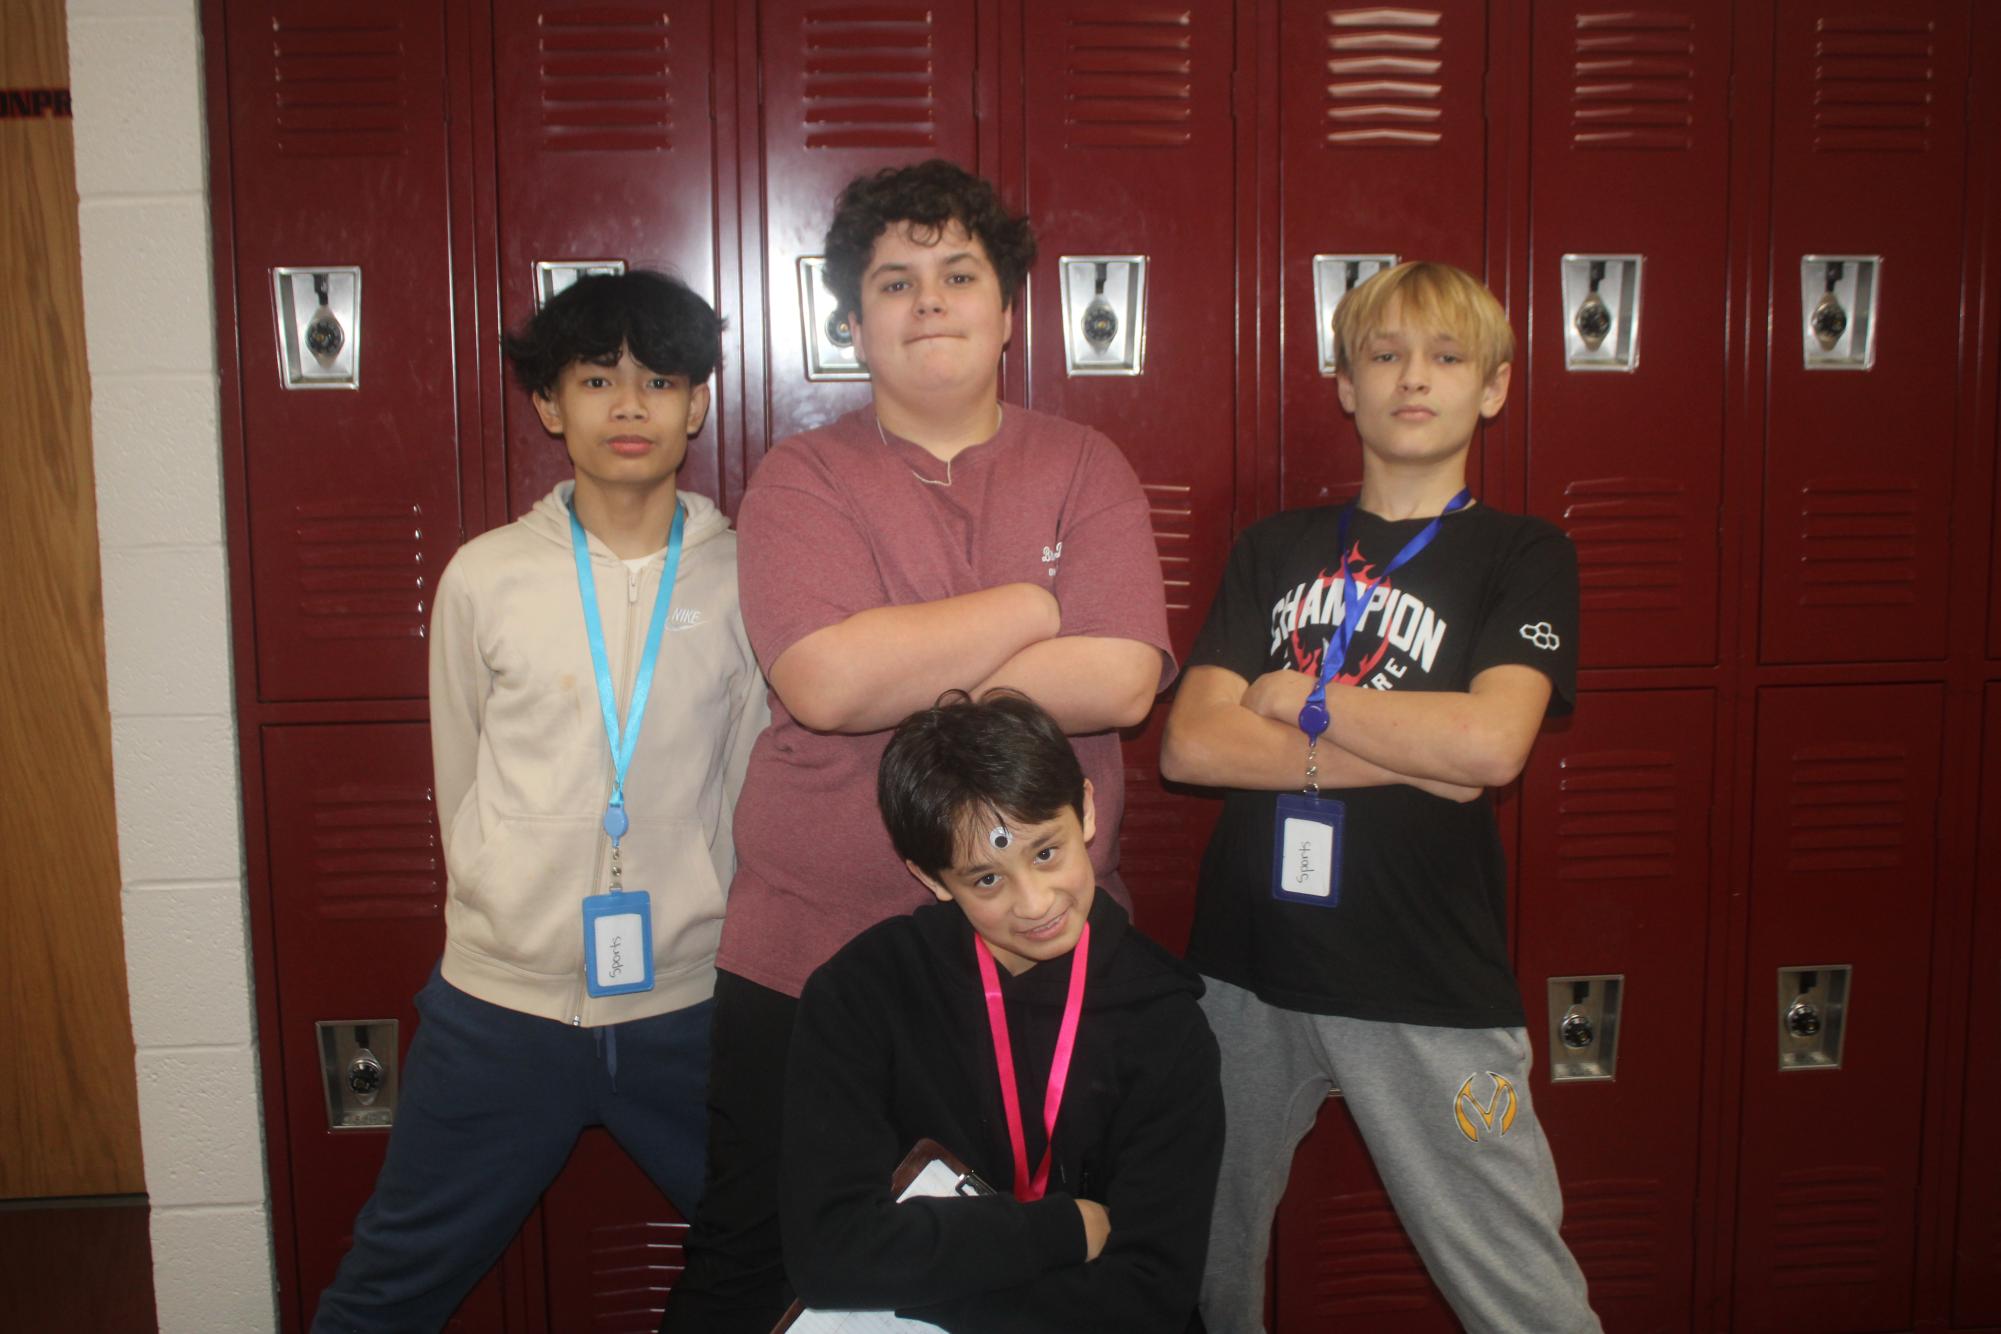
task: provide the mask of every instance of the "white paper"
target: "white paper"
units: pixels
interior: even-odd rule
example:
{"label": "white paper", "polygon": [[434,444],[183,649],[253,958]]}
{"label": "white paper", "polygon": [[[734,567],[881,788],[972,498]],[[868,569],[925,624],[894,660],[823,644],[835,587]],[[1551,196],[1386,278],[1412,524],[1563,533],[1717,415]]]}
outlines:
{"label": "white paper", "polygon": [[1285,821],[1284,835],[1287,852],[1284,868],[1284,889],[1289,893],[1325,897],[1330,895],[1333,831],[1326,823],[1308,818],[1288,817]]}
{"label": "white paper", "polygon": [[637,913],[604,914],[594,919],[594,959],[597,985],[604,987],[626,984],[642,978],[644,965],[637,953],[642,916]]}

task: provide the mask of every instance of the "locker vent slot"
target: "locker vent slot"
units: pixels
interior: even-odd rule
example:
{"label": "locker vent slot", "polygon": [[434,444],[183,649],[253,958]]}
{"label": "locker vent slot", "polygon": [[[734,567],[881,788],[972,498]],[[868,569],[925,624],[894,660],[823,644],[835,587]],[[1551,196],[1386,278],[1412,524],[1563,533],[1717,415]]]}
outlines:
{"label": "locker vent slot", "polygon": [[1906,844],[1906,789],[1910,774],[1908,752],[1901,747],[1851,742],[1801,748],[1792,753],[1787,836],[1788,872],[1807,872],[1893,869],[1904,864]]}
{"label": "locker vent slot", "polygon": [[1368,1316],[1389,1312],[1423,1310],[1436,1305],[1435,1289],[1418,1253],[1408,1240],[1384,1191],[1372,1191],[1329,1197],[1311,1211],[1310,1233],[1313,1264],[1313,1314],[1327,1317],[1346,1316],[1368,1325]]}
{"label": "locker vent slot", "polygon": [[1169,611],[1188,611],[1191,607],[1190,551],[1194,538],[1190,526],[1193,515],[1191,486],[1183,484],[1142,483],[1142,487],[1147,496],[1157,551],[1162,562]]}
{"label": "locker vent slot", "polygon": [[1673,479],[1633,477],[1576,480],[1566,485],[1563,520],[1579,556],[1581,605],[1586,610],[1660,610],[1680,608],[1685,602],[1685,559],[1691,527],[1685,483]]}
{"label": "locker vent slot", "polygon": [[1884,1170],[1866,1167],[1827,1167],[1790,1172],[1779,1177],[1773,1215],[1771,1283],[1778,1287],[1823,1286],[1860,1287],[1886,1280],[1882,1270],[1883,1250],[1889,1231],[1886,1218],[1887,1188]]}
{"label": "locker vent slot", "polygon": [[395,6],[381,4],[358,7],[361,13],[345,15],[317,10],[296,22],[273,18],[272,74],[277,153],[290,157],[395,157],[405,153],[409,111],[402,23]]}
{"label": "locker vent slot", "polygon": [[803,124],[808,148],[918,148],[935,146],[937,133],[931,10],[918,6],[852,5],[815,11],[806,17],[803,36],[806,44]]}
{"label": "locker vent slot", "polygon": [[1065,69],[1066,145],[1072,147],[1183,147],[1192,142],[1195,113],[1193,91],[1194,39],[1190,12],[1144,7],[1092,11],[1088,19],[1068,19],[1068,56]]}
{"label": "locker vent slot", "polygon": [[444,867],[434,826],[431,793],[427,788],[346,783],[313,791],[311,814],[312,875],[311,898],[320,916],[341,919],[434,916],[440,911],[445,891]]}
{"label": "locker vent slot", "polygon": [[1686,150],[1694,145],[1695,63],[1694,22],[1690,14],[1675,12],[1612,11],[1577,14],[1575,28],[1571,127],[1573,145],[1583,149]]}
{"label": "locker vent slot", "polygon": [[303,504],[295,507],[294,550],[299,569],[301,633],[315,640],[396,639],[422,638],[425,632],[427,584],[422,506],[333,501]]}
{"label": "locker vent slot", "polygon": [[1821,18],[1817,24],[1814,57],[1813,149],[1818,152],[1923,152],[1930,149],[1935,97],[1934,24],[1929,20],[1878,14]]}
{"label": "locker vent slot", "polygon": [[646,1221],[633,1223],[601,1225],[591,1228],[589,1246],[590,1308],[585,1327],[593,1331],[626,1331],[652,1333],[669,1291],[685,1267],[684,1244],[688,1226],[682,1222]]}
{"label": "locker vent slot", "polygon": [[1918,600],[1918,483],[1910,478],[1840,476],[1809,479],[1801,488],[1799,556],[1802,606],[1870,606],[1915,605]]}
{"label": "locker vent slot", "polygon": [[1164,791],[1157,775],[1145,768],[1129,766],[1124,769],[1125,801],[1120,873],[1142,898],[1185,907],[1194,901],[1197,869],[1208,826],[1194,822],[1186,800]]}
{"label": "locker vent slot", "polygon": [[1629,750],[1576,753],[1562,759],[1558,801],[1557,879],[1598,881],[1671,878],[1676,872],[1676,786],[1672,752]]}
{"label": "locker vent slot", "polygon": [[1436,147],[1445,140],[1444,92],[1445,60],[1442,12],[1402,8],[1337,9],[1328,12],[1327,67],[1329,77],[1324,96],[1325,144],[1340,147]]}
{"label": "locker vent slot", "polygon": [[673,116],[668,15],[658,9],[597,6],[548,12],[538,15],[541,112],[540,137],[542,148],[558,151],[659,151],[672,149]]}
{"label": "locker vent slot", "polygon": [[1664,1242],[1661,1234],[1662,1184],[1655,1180],[1615,1179],[1565,1183],[1563,1234],[1587,1279],[1593,1298],[1653,1299],[1661,1295],[1659,1259]]}

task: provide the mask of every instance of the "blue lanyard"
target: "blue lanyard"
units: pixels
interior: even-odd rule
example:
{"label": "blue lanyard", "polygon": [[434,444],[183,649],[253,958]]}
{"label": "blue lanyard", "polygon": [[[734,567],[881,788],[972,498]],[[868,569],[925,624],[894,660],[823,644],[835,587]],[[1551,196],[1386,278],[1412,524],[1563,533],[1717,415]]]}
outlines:
{"label": "blue lanyard", "polygon": [[648,701],[664,627],[667,621],[682,545],[684,512],[677,500],[664,567],[623,730],[617,717],[615,686],[612,679],[585,531],[572,505],[570,511],[572,545],[601,708],[613,759],[615,783],[602,823],[615,848],[630,824],[623,803],[624,784]]}
{"label": "blue lanyard", "polygon": [[1401,549],[1373,582],[1365,585],[1349,571],[1348,531],[1355,504],[1341,510],[1337,538],[1342,568],[1343,617],[1326,644],[1317,683],[1300,712],[1298,724],[1311,741],[1325,732],[1330,719],[1325,704],[1328,683],[1345,663],[1348,651],[1370,593],[1426,548],[1438,534],[1443,517],[1464,508],[1471,500],[1470,491],[1462,488],[1434,518]]}

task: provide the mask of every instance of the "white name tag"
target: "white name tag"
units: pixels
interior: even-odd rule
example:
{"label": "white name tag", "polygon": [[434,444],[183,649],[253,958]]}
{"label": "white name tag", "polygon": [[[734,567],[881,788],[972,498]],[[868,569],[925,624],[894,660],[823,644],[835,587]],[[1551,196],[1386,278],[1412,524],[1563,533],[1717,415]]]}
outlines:
{"label": "white name tag", "polygon": [[1285,871],[1286,892],[1324,898],[1331,892],[1331,871],[1333,848],[1333,829],[1321,820],[1292,817],[1284,820],[1284,835],[1287,852]]}
{"label": "white name tag", "polygon": [[642,969],[640,940],[641,916],[635,912],[602,915],[594,920],[596,981],[600,989],[627,985],[641,975]]}

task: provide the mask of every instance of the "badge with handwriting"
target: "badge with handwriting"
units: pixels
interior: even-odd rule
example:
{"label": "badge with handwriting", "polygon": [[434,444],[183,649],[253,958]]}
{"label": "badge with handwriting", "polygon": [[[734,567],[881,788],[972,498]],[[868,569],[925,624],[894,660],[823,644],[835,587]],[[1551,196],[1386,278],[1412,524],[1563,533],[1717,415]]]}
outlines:
{"label": "badge with handwriting", "polygon": [[602,997],[648,991],[654,986],[649,894],[644,891],[623,890],[589,896],[582,901],[586,982],[589,996]]}
{"label": "badge with handwriting", "polygon": [[1295,793],[1279,794],[1274,817],[1273,896],[1283,901],[1327,907],[1338,906],[1340,899],[1342,838],[1345,819],[1345,802]]}

